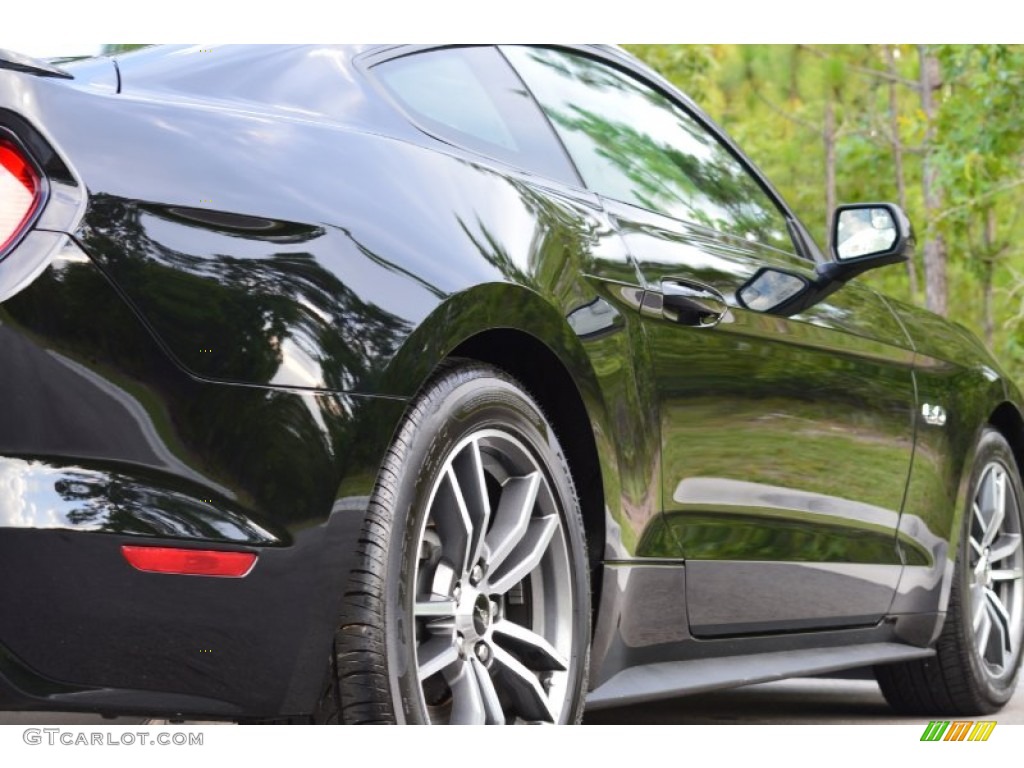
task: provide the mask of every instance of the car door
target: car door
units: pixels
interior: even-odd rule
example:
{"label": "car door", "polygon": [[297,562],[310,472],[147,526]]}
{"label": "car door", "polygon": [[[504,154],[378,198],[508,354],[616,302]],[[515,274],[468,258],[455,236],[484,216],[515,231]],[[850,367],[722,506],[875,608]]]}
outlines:
{"label": "car door", "polygon": [[749,307],[737,298],[739,290],[766,267],[810,278],[815,266],[794,245],[795,222],[741,157],[688,107],[612,58],[556,49],[515,47],[505,51],[551,120],[587,185],[601,196],[646,284],[642,311],[661,430],[662,508],[685,566],[686,606],[691,632],[700,637],[872,624],[888,611],[901,570],[895,535],[913,449],[914,388],[908,339],[882,297],[855,282],[791,318],[758,310],[760,302],[747,293]]}

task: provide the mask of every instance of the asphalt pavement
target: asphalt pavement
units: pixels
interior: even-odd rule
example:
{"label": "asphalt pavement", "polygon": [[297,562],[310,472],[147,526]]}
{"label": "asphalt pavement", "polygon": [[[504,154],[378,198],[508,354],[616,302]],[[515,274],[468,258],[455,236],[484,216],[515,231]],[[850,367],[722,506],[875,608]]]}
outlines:
{"label": "asphalt pavement", "polygon": [[[885,702],[876,684],[868,680],[794,679],[616,709],[608,709],[587,714],[584,721],[589,724],[854,724],[922,724],[928,718],[895,716]],[[136,724],[144,721],[139,718],[102,719],[98,716],[67,713],[28,713],[0,712],[0,725],[55,725]],[[1024,687],[1019,687],[1011,702],[999,713],[988,718],[1003,724],[1024,724]]]}
{"label": "asphalt pavement", "polygon": [[[587,714],[584,721],[593,724],[899,724],[926,722],[927,718],[896,716],[886,703],[874,680],[822,679],[792,679],[618,709],[609,709]],[[1018,686],[1015,695],[1001,712],[985,719],[994,719],[999,723],[1024,724],[1024,687]]]}

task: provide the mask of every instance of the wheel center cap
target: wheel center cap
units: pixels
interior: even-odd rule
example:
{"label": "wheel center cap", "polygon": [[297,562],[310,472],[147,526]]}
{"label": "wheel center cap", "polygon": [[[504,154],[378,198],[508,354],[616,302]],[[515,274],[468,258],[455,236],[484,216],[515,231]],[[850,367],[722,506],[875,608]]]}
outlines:
{"label": "wheel center cap", "polygon": [[477,634],[481,636],[484,635],[491,623],[491,615],[490,602],[486,595],[480,593],[474,602],[472,613],[474,628]]}

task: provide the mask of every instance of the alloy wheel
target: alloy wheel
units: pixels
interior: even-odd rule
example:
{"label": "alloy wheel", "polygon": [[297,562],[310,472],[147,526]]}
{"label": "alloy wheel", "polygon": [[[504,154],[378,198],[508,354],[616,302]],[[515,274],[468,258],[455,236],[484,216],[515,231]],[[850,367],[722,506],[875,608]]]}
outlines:
{"label": "alloy wheel", "polygon": [[982,471],[973,501],[969,540],[968,600],[976,650],[987,672],[994,677],[999,677],[1014,669],[1021,647],[1024,576],[1024,550],[1022,546],[1020,501],[1017,497],[1006,467],[1000,461],[992,461]]}
{"label": "alloy wheel", "polygon": [[526,445],[504,429],[480,429],[463,438],[446,457],[430,495],[418,542],[415,597],[411,610],[415,625],[417,673],[429,720],[436,723],[472,723],[559,722],[569,703],[569,668],[573,645],[573,594],[570,559],[562,513],[543,467]]}

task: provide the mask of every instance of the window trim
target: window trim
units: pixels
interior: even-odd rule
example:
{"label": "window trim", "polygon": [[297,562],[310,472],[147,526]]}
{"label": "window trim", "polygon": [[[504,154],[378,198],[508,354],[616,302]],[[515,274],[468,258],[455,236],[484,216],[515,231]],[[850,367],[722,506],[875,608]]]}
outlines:
{"label": "window trim", "polygon": [[[794,254],[812,264],[824,263],[828,261],[808,231],[770,181],[718,124],[684,93],[633,55],[613,45],[533,44],[520,47],[551,49],[589,58],[616,69],[650,87],[681,109],[714,137],[754,179],[760,188],[778,208],[789,225]],[[384,62],[434,50],[477,47],[494,47],[515,74],[550,126],[550,121],[545,111],[503,51],[510,44],[419,44],[387,45],[367,50],[353,58],[353,62],[367,77],[377,92],[418,130],[446,146],[474,157],[479,157],[545,182],[606,199],[587,187],[557,131],[551,126],[562,152],[576,176],[576,185],[508,163],[505,159],[481,153],[472,148],[454,144],[426,129],[407,112],[370,71],[375,66]]]}
{"label": "window trim", "polygon": [[[493,162],[548,184],[555,184],[589,194],[594,194],[586,187],[571,156],[566,150],[560,137],[541,106],[523,80],[519,72],[506,57],[498,44],[393,45],[361,53],[352,60],[368,79],[377,93],[383,98],[411,125],[418,131],[449,148],[489,162]],[[529,168],[508,158],[476,147],[472,141],[461,142],[444,135],[425,123],[407,105],[403,104],[386,84],[372,70],[377,66],[393,61],[435,51],[452,50],[456,49],[490,49],[504,64],[523,89],[553,139],[553,145],[564,161],[571,178],[562,178]],[[452,127],[452,134],[466,135],[468,139],[478,139]]]}
{"label": "window trim", "polygon": [[[754,180],[762,191],[780,212],[787,223],[794,254],[814,264],[827,261],[803,225],[768,179],[714,120],[701,110],[692,100],[663,77],[651,70],[638,59],[622,49],[610,46],[588,45],[581,46],[548,44],[522,45],[516,47],[550,49],[588,58],[616,69],[654,90],[679,108],[712,136],[740,165]],[[497,46],[499,51],[514,46],[503,44]],[[603,199],[612,199],[583,186]],[[799,232],[799,236],[794,235],[793,228]],[[626,204],[631,204],[624,201],[615,201]]]}

